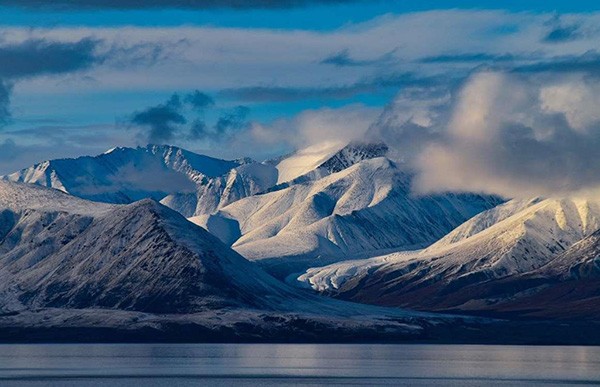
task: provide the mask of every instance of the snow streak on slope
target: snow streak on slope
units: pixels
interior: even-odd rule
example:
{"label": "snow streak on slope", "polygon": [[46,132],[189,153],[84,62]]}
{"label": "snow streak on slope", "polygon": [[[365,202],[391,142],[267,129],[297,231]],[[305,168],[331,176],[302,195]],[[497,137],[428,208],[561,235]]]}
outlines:
{"label": "snow streak on slope", "polygon": [[277,184],[287,182],[314,170],[345,146],[346,144],[338,142],[327,142],[315,145],[296,152],[288,157],[283,158],[276,166],[278,173],[278,177]]}
{"label": "snow streak on slope", "polygon": [[571,246],[600,228],[600,203],[574,199],[536,199],[529,201],[512,201],[487,211],[466,222],[436,244],[421,252],[392,254],[367,260],[347,262],[326,267],[311,269],[298,279],[306,286],[357,300],[388,305],[408,305],[424,308],[464,307],[475,296],[464,289],[474,285],[529,272],[541,268]]}
{"label": "snow streak on slope", "polygon": [[[210,231],[227,241],[234,235],[242,235],[232,246],[250,260],[258,260],[273,273],[282,276],[313,265],[344,259],[353,254],[363,254],[380,250],[404,247],[420,247],[430,244],[470,217],[497,204],[499,199],[474,195],[453,195],[414,197],[411,193],[411,175],[403,171],[387,158],[380,157],[362,161],[350,167],[316,180],[309,180],[271,192],[246,198],[225,207],[214,216],[196,220]],[[225,223],[227,235],[221,235]],[[214,218],[222,218],[218,223]]]}

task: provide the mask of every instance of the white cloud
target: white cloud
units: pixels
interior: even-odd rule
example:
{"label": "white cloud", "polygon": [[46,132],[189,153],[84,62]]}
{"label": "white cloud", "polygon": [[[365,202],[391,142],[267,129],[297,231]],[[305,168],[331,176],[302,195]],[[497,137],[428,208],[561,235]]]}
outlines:
{"label": "white cloud", "polygon": [[600,92],[600,85],[586,81],[582,76],[578,76],[573,79],[553,85],[542,87],[540,91],[540,97],[543,109],[548,112],[560,113],[564,114],[571,127],[577,131],[586,132],[591,129],[590,126],[598,124],[600,120]]}
{"label": "white cloud", "polygon": [[[453,191],[477,191],[503,195],[507,197],[533,196],[578,195],[600,188],[600,159],[596,156],[600,145],[600,126],[597,119],[597,105],[593,103],[576,103],[582,94],[592,102],[600,98],[600,81],[589,79],[586,87],[570,76],[554,75],[553,83],[561,86],[547,86],[548,77],[490,72],[474,74],[466,83],[449,107],[452,117],[443,135],[438,140],[431,143],[416,157],[415,164],[418,172],[416,186],[420,192]],[[562,94],[569,90],[575,90],[575,105]]]}
{"label": "white cloud", "polygon": [[381,113],[381,109],[369,107],[359,104],[353,104],[338,108],[326,108],[304,111],[290,119],[280,119],[269,125],[263,125],[255,123],[250,134],[258,143],[285,143],[296,148],[307,147],[322,142],[348,142],[363,137],[370,125],[377,117]]}
{"label": "white cloud", "polygon": [[[108,60],[105,65],[87,72],[97,82],[65,85],[57,84],[55,79],[40,78],[21,83],[19,87],[22,92],[67,92],[76,87],[89,92],[101,90],[158,90],[173,91],[197,86],[205,90],[259,85],[268,86],[321,87],[347,85],[379,72],[415,72],[421,74],[432,74],[473,67],[473,63],[422,64],[415,62],[422,58],[445,54],[482,53],[502,55],[507,54],[550,58],[557,55],[578,55],[590,50],[600,49],[596,26],[600,21],[600,14],[569,15],[569,23],[581,23],[587,33],[579,39],[559,44],[549,44],[542,40],[549,30],[548,21],[555,17],[549,14],[511,13],[504,11],[448,10],[383,16],[364,23],[351,25],[333,31],[283,30],[276,29],[199,27],[149,28],[138,27],[96,28],[79,27],[67,28],[33,29],[10,27],[2,28],[2,37],[5,42],[39,37],[69,41],[90,37],[104,40],[104,50],[116,47],[138,47],[138,54],[142,53],[146,44],[158,44],[167,51],[160,61],[150,66],[117,66]],[[340,67],[321,64],[321,60],[342,50],[348,50],[349,55],[358,60],[369,60],[393,52],[396,63],[387,62],[385,68],[352,66]]]}

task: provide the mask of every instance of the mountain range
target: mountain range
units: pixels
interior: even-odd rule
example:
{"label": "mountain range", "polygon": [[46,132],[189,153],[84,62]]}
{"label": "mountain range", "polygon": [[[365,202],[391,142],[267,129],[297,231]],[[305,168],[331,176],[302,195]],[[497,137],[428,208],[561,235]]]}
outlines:
{"label": "mountain range", "polygon": [[7,180],[51,187],[85,199],[117,204],[128,203],[147,197],[157,200],[208,230],[248,259],[257,261],[272,274],[282,277],[316,266],[345,259],[349,256],[374,255],[380,251],[421,247],[431,244],[472,216],[501,202],[499,198],[470,194],[449,194],[436,196],[414,197],[411,192],[412,175],[386,157],[387,145],[380,143],[327,143],[298,151],[280,159],[260,163],[247,159],[232,161],[214,159],[170,146],[148,146],[144,148],[116,148],[96,157],[48,161],[6,176]]}
{"label": "mountain range", "polygon": [[415,340],[515,341],[515,331],[544,342],[556,342],[537,331],[560,332],[566,342],[586,340],[567,328],[576,323],[579,332],[594,331],[600,303],[600,200],[573,198],[506,199],[475,193],[445,193],[418,196],[412,191],[413,173],[407,166],[390,158],[385,143],[320,144],[276,159],[259,162],[250,159],[220,160],[167,145],[112,149],[98,156],[46,161],[1,178],[0,187],[0,340],[16,337],[85,337],[103,340],[107,337],[177,340],[349,340],[353,338]]}
{"label": "mountain range", "polygon": [[436,321],[443,324],[457,319],[453,317],[339,302],[295,289],[277,280],[223,244],[218,239],[172,210],[151,199],[146,199],[127,205],[100,204],[73,197],[53,189],[0,181],[0,216],[2,227],[0,235],[0,328],[14,333],[42,327],[51,330],[72,328],[78,331],[102,328],[112,330],[149,330],[159,337],[180,326],[203,338],[234,337],[245,339],[260,333],[272,339],[305,335],[309,337],[328,332],[342,335],[363,334],[376,337],[381,330],[394,336],[407,338],[422,334],[425,325]]}

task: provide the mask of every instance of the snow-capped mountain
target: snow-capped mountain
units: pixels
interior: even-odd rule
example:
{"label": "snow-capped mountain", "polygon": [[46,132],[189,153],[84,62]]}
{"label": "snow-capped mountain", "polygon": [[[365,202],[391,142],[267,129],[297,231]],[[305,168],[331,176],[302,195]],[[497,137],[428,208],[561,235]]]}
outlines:
{"label": "snow-capped mountain", "polygon": [[[208,307],[239,305],[266,307],[266,297],[261,302],[262,295],[286,293],[285,287],[224,245],[206,231],[190,223],[179,214],[149,199],[123,206],[115,206],[87,202],[56,191],[0,181],[0,205],[3,222],[0,247],[0,263],[3,275],[2,288],[5,293],[18,288],[17,298],[26,307],[57,307],[80,308],[97,307],[156,312],[193,312]],[[45,203],[43,208],[36,204],[41,202]]]}
{"label": "snow-capped mountain", "polygon": [[293,288],[273,278],[256,265],[246,260],[203,229],[187,221],[183,216],[148,198],[128,205],[115,205],[91,202],[70,196],[57,190],[0,180],[0,327],[16,332],[26,329],[40,329],[44,331],[71,329],[76,333],[78,329],[120,329],[132,333],[140,331],[165,332],[183,327],[179,335],[207,337],[291,337],[298,335],[341,334],[350,337],[357,332],[375,337],[379,334],[407,337],[423,334],[425,325],[431,322],[446,324],[453,322],[454,317],[358,305],[328,299]]}
{"label": "snow-capped mountain", "polygon": [[[310,269],[298,279],[305,285],[320,291],[355,300],[386,305],[409,306],[433,310],[479,310],[497,308],[499,304],[515,298],[516,294],[528,288],[521,279],[537,277],[536,286],[548,286],[558,278],[572,278],[580,273],[594,273],[594,237],[596,230],[600,229],[600,202],[581,199],[534,199],[530,200],[513,200],[475,216],[454,230],[435,244],[422,251],[395,253],[371,259],[345,262],[321,268]],[[514,284],[510,291],[503,284]]]}
{"label": "snow-capped mountain", "polygon": [[78,197],[101,202],[123,204],[146,198],[162,200],[164,204],[187,216],[192,216],[216,211],[217,209],[238,199],[265,190],[277,182],[277,171],[273,166],[257,163],[247,159],[232,161],[217,159],[193,153],[177,147],[161,145],[150,145],[146,147],[130,148],[115,148],[95,157],[84,157],[47,161],[4,177],[6,180],[30,183],[55,188]]}
{"label": "snow-capped mountain", "polygon": [[327,160],[316,169],[289,183],[275,187],[267,193],[248,197],[228,205],[212,216],[197,217],[191,219],[230,244],[246,258],[258,261],[272,273],[282,276],[319,264],[342,260],[354,255],[368,255],[380,250],[421,247],[429,245],[472,216],[501,202],[498,198],[467,194],[449,194],[434,196],[415,197],[411,192],[412,176],[386,157],[378,157],[386,148],[374,145],[371,152],[352,152],[346,149]]}

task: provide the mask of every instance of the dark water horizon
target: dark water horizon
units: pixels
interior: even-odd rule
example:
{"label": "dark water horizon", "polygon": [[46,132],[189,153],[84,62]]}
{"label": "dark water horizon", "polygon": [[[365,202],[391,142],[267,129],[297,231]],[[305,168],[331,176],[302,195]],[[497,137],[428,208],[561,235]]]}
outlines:
{"label": "dark water horizon", "polygon": [[362,386],[373,385],[509,386],[520,385],[600,385],[600,347],[584,346],[437,345],[431,344],[96,344],[1,344],[0,349],[0,386],[186,386],[205,385],[216,386],[293,385],[297,386],[352,385]]}

